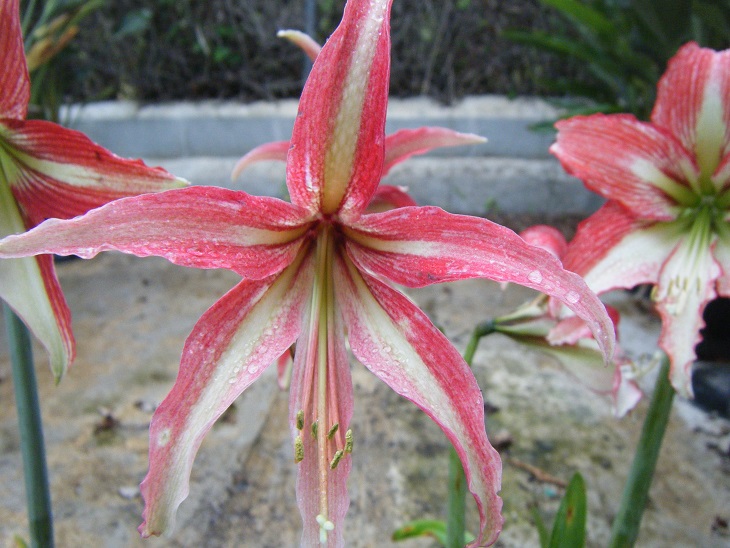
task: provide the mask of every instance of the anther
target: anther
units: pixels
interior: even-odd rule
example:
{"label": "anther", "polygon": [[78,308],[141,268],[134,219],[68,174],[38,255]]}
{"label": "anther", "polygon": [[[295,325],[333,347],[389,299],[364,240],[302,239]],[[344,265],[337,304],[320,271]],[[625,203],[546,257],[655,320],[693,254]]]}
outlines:
{"label": "anther", "polygon": [[337,451],[336,451],[332,460],[330,464],[330,469],[334,470],[337,466],[339,462],[344,455],[344,451],[343,450],[339,450]]}
{"label": "anther", "polygon": [[312,436],[315,440],[317,439],[318,429],[318,421],[316,421],[312,423],[311,428],[311,432]]}
{"label": "anther", "polygon": [[304,425],[304,414],[302,410],[301,410],[297,412],[296,419],[296,428],[301,431],[303,429]]}
{"label": "anther", "polygon": [[339,423],[335,423],[330,429],[327,433],[327,438],[331,440],[333,438],[339,427]]}
{"label": "anther", "polygon": [[301,435],[298,435],[295,439],[294,456],[294,460],[296,464],[302,461],[304,457],[304,448],[303,441]]}
{"label": "anther", "polygon": [[353,447],[353,434],[351,429],[348,429],[345,434],[345,441],[344,452],[348,454],[352,453]]}

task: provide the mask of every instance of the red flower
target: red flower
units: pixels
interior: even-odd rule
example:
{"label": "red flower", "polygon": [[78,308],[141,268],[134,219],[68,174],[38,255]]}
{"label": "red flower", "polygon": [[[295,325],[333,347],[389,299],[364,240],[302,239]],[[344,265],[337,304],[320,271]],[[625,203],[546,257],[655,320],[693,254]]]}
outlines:
{"label": "red flower", "polygon": [[[186,183],[159,168],[149,168],[140,161],[122,159],[93,143],[82,134],[45,121],[25,119],[30,95],[30,84],[21,35],[18,0],[8,0],[0,3],[0,125],[0,235],[14,234],[32,228],[47,218],[70,218],[118,198],[182,186]],[[70,323],[70,314],[56,276],[51,255],[0,261],[0,297],[10,305],[49,352],[51,369],[59,381],[76,354]]]}
{"label": "red flower", "polygon": [[402,207],[379,213],[365,213],[378,187],[386,160],[384,127],[388,94],[391,0],[349,0],[341,24],[318,55],[302,95],[287,158],[287,184],[292,203],[219,188],[196,187],[119,200],[71,221],[49,220],[26,235],[8,237],[0,243],[0,257],[50,252],[90,256],[110,248],[141,256],[160,255],[177,264],[205,268],[229,268],[244,279],[202,316],[185,344],[179,374],[173,389],[157,410],[151,424],[150,470],[141,487],[146,504],[142,535],[158,534],[172,526],[177,507],[187,495],[192,461],[205,434],[228,406],[296,341],[290,392],[290,417],[295,459],[299,464],[297,495],[303,520],[302,545],[344,545],[344,518],[349,502],[346,485],[357,435],[349,429],[353,394],[345,338],[356,358],[396,392],[412,401],[439,424],[458,452],[480,515],[479,545],[494,542],[501,528],[500,459],[485,435],[482,394],[466,362],[423,312],[385,280],[412,287],[475,277],[520,283],[561,299],[590,325],[607,355],[611,353],[614,330],[603,306],[578,276],[563,269],[558,261],[548,253],[528,245],[510,230],[482,219],[449,214],[435,207]]}

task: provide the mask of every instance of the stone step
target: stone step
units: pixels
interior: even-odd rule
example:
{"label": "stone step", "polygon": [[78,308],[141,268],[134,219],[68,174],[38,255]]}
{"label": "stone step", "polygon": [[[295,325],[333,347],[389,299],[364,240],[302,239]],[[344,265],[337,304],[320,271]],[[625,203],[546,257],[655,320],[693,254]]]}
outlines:
{"label": "stone step", "polygon": [[[580,181],[567,175],[554,158],[525,159],[500,157],[429,157],[410,158],[394,168],[382,182],[388,184],[405,186],[420,205],[435,205],[454,213],[477,215],[487,215],[495,213],[512,214],[528,214],[553,218],[568,215],[588,215],[602,204],[600,197],[584,188]],[[161,166],[194,184],[220,186],[242,190],[255,195],[284,196],[286,191],[284,163],[268,162],[253,166],[236,181],[231,181],[230,174],[238,157],[192,157],[187,158],[145,158],[149,164]]]}
{"label": "stone step", "polygon": [[[153,105],[142,105],[131,102],[105,102],[73,107],[62,111],[62,119],[69,121],[69,125],[84,132],[97,142],[123,156],[139,157],[237,156],[265,142],[289,139],[297,111],[297,100],[244,104],[214,101]],[[537,123],[557,118],[558,112],[543,100],[528,98],[511,99],[501,96],[468,97],[455,105],[446,107],[426,98],[394,99],[390,101],[386,129],[388,133],[404,128],[413,128],[428,125],[445,127],[464,132],[476,133],[490,139],[486,144],[438,151],[438,155],[505,156],[528,158],[546,158],[553,133],[531,131],[530,127]]]}

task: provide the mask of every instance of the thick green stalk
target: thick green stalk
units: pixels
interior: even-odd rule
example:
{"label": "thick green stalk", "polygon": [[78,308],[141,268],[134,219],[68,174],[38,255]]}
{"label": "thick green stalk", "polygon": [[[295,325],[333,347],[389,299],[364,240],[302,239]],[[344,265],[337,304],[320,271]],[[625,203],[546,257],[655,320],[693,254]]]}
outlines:
{"label": "thick green stalk", "polygon": [[[447,548],[462,548],[465,544],[465,499],[467,488],[465,474],[459,457],[453,447],[450,449],[449,468],[447,524]],[[478,345],[481,338],[494,332],[496,328],[491,320],[478,325],[473,332],[464,354],[464,359],[470,367]]]}
{"label": "thick green stalk", "polygon": [[42,426],[30,338],[27,328],[8,306],[3,304],[10,353],[12,376],[16,402],[25,481],[27,508],[32,548],[50,548],[54,546],[52,516]]}
{"label": "thick green stalk", "polygon": [[675,392],[669,380],[669,358],[664,355],[652,399],[644,423],[632,465],[626,483],[618,512],[612,526],[610,548],[625,548],[634,546],[638,535],[643,512],[647,502],[649,490],[656,466],[661,446],[668,422]]}

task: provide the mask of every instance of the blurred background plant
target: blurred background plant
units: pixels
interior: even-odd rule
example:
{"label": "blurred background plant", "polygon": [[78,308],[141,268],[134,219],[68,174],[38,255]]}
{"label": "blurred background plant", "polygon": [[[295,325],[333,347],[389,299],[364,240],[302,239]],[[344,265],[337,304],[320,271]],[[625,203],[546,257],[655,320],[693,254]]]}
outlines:
{"label": "blurred background plant", "polygon": [[[275,37],[279,28],[305,28],[304,0],[114,0],[86,19],[71,51],[78,82],[68,99],[74,101],[124,98],[145,101],[163,101],[183,99],[232,99],[246,101],[296,98],[301,90],[302,55],[298,49]],[[563,25],[558,16],[540,5],[538,0],[397,0],[393,6],[391,93],[396,96],[426,95],[447,103],[469,94],[496,93],[518,95],[536,95],[548,91],[541,83],[542,79],[573,78],[572,67],[546,53],[503,39],[500,32],[509,27],[550,30],[555,23]],[[314,38],[321,42],[331,33],[341,16],[345,0],[317,0],[317,22]]]}
{"label": "blurred background plant", "polygon": [[36,0],[26,0],[20,2],[22,29],[28,67],[31,79],[31,96],[28,114],[30,118],[41,118],[58,122],[60,107],[66,94],[70,91],[73,77],[67,62],[67,47],[79,32],[79,24],[86,17],[103,6],[104,0],[48,0],[40,2]]}
{"label": "blurred background plant", "polygon": [[597,112],[631,112],[641,119],[648,119],[655,100],[656,84],[668,61],[682,44],[688,41],[695,41],[704,46],[719,49],[730,48],[730,0],[584,0],[539,0],[542,5],[559,13],[566,24],[562,27],[556,26],[550,31],[539,29],[505,31],[504,36],[517,43],[531,46],[540,51],[549,52],[560,58],[579,63],[584,69],[579,78],[542,79],[540,83],[554,95],[568,97],[560,103],[567,109],[567,116]]}

